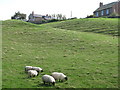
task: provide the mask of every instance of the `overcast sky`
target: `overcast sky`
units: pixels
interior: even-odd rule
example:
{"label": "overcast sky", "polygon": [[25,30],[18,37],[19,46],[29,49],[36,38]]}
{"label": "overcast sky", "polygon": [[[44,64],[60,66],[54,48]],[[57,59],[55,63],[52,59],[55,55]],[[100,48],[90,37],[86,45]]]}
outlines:
{"label": "overcast sky", "polygon": [[[97,9],[99,7],[99,3],[102,2],[104,3],[102,4],[107,4],[118,0],[0,0],[0,20],[6,20],[11,18],[11,16],[13,16],[15,12],[21,11],[19,12],[27,14],[27,17],[33,10],[35,14],[39,14],[43,15],[50,14],[61,14],[66,15],[66,16],[68,19],[71,15],[71,10],[72,12],[72,16],[74,17],[83,18],[87,16],[88,15],[94,14],[93,13],[93,11]],[[28,20],[28,17],[27,18]]]}

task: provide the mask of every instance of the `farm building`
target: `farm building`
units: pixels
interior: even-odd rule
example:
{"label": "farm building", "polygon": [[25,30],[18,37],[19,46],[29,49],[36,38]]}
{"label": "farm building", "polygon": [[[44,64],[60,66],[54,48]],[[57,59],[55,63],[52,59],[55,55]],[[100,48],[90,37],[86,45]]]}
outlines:
{"label": "farm building", "polygon": [[118,15],[116,16],[120,16],[120,1],[115,1],[117,2],[113,2],[108,4],[103,5],[103,4],[104,3],[100,2],[99,7],[100,8],[98,8],[93,12],[95,16],[96,17],[109,16],[113,14]]}
{"label": "farm building", "polygon": [[29,18],[28,22],[35,23],[36,24],[40,24],[41,23],[45,20],[50,20],[55,19],[47,14],[47,15],[34,14],[34,12],[33,12],[29,15],[28,19]]}
{"label": "farm building", "polygon": [[29,16],[28,18],[30,19],[28,20],[29,22],[39,24],[37,23],[42,23],[42,20],[44,20],[43,16],[38,14],[34,14],[34,12],[32,12]]}

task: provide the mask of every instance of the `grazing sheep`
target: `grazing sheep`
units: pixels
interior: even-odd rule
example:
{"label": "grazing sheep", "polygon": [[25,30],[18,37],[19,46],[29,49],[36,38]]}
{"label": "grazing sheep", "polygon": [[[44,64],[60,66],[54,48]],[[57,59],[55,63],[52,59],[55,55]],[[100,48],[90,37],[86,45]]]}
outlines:
{"label": "grazing sheep", "polygon": [[32,67],[32,70],[36,70],[39,74],[39,72],[43,72],[43,69],[39,67]]}
{"label": "grazing sheep", "polygon": [[45,83],[49,83],[49,86],[51,82],[54,87],[55,83],[55,80],[52,76],[48,75],[43,75],[42,77],[42,81],[43,81],[45,85]]}
{"label": "grazing sheep", "polygon": [[39,75],[39,73],[35,70],[28,70],[28,77],[34,77]]}
{"label": "grazing sheep", "polygon": [[25,67],[25,72],[27,72],[29,70],[36,70],[39,74],[39,72],[43,72],[43,69],[39,67],[26,66]]}
{"label": "grazing sheep", "polygon": [[67,76],[62,73],[57,72],[53,72],[52,75],[55,80],[63,81],[68,79]]}
{"label": "grazing sheep", "polygon": [[25,66],[25,72],[29,71],[27,70],[32,70],[32,66]]}

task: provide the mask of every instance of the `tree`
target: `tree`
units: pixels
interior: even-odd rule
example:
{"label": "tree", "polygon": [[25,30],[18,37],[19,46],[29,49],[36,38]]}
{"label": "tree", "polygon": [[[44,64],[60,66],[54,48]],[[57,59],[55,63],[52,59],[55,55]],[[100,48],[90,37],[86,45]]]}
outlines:
{"label": "tree", "polygon": [[66,20],[66,16],[64,14],[62,18],[64,20]]}
{"label": "tree", "polygon": [[112,17],[119,16],[117,13],[111,13],[110,16]]}
{"label": "tree", "polygon": [[62,14],[58,14],[60,21],[62,18]]}
{"label": "tree", "polygon": [[55,14],[54,14],[51,15],[55,20],[56,16]]}
{"label": "tree", "polygon": [[56,17],[58,20],[65,20],[66,18],[66,16],[61,14],[57,14]]}
{"label": "tree", "polygon": [[87,15],[86,19],[87,18],[94,18],[96,16],[94,15]]}
{"label": "tree", "polygon": [[26,14],[21,13],[18,11],[17,13],[15,12],[14,16],[11,17],[11,19],[18,19],[23,20],[21,19],[26,19]]}

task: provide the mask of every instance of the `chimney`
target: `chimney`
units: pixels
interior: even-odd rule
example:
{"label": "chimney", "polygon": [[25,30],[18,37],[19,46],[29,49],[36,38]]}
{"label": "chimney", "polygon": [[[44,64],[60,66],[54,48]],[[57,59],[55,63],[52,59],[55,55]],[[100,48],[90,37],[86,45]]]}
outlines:
{"label": "chimney", "polygon": [[104,3],[100,2],[99,7],[103,6],[103,4]]}
{"label": "chimney", "polygon": [[34,11],[32,11],[32,15],[34,15]]}

